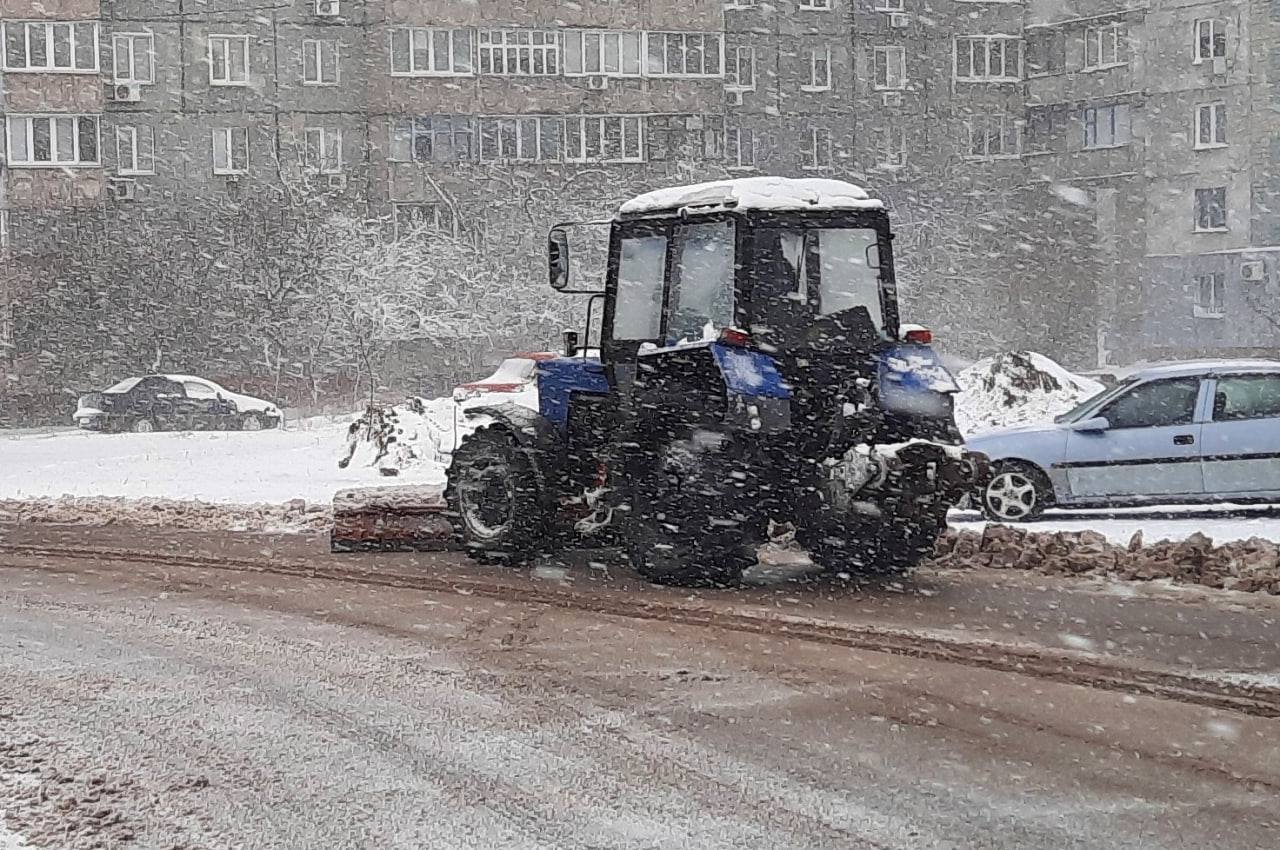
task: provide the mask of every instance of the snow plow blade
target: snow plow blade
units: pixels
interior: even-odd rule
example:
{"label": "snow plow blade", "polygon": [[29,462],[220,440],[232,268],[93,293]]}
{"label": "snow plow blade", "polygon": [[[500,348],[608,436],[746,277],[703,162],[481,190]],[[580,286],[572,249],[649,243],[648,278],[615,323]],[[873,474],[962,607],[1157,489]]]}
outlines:
{"label": "snow plow blade", "polygon": [[424,551],[448,549],[456,547],[452,526],[445,514],[445,502],[441,488],[436,486],[401,486],[352,489],[340,491],[333,498],[333,528],[331,534],[331,552],[383,551]]}

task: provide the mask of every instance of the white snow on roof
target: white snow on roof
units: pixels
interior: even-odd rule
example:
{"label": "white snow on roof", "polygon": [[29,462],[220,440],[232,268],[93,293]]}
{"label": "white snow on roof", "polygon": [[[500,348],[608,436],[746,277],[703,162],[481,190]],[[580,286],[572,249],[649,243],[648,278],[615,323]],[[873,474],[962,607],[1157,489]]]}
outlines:
{"label": "white snow on roof", "polygon": [[753,209],[764,210],[820,210],[879,209],[884,206],[880,200],[871,198],[863,188],[840,180],[812,178],[796,179],[777,177],[749,177],[661,189],[641,195],[623,204],[618,212],[625,215],[690,207]]}

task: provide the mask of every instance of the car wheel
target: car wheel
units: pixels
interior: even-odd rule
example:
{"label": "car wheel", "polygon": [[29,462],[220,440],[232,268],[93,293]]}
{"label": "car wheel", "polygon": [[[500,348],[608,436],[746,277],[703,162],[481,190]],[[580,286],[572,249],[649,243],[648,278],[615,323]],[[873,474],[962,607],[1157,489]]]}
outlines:
{"label": "car wheel", "polygon": [[145,417],[141,417],[133,421],[130,430],[135,433],[151,433],[157,430],[155,423],[149,418]]}
{"label": "car wheel", "polygon": [[240,426],[242,431],[260,431],[263,427],[262,419],[257,414],[248,414],[241,418]]}
{"label": "car wheel", "polygon": [[1000,522],[1019,522],[1037,518],[1053,500],[1052,486],[1043,472],[1029,465],[1017,463],[1005,463],[997,466],[981,495],[981,508],[988,519]]}

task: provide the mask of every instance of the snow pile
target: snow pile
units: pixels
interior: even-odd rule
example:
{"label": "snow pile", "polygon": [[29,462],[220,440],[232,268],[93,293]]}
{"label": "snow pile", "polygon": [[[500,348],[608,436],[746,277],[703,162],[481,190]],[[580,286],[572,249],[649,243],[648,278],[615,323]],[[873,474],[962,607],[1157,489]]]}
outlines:
{"label": "snow pile", "polygon": [[1069,410],[1080,402],[1105,389],[1101,383],[1073,374],[1048,357],[1030,351],[1014,351],[981,360],[956,375],[960,390],[956,400],[956,421],[962,433],[968,435],[988,429],[1051,421],[1053,417]]}
{"label": "snow pile", "polygon": [[0,519],[22,523],[71,524],[94,526],[124,525],[139,527],[210,531],[246,531],[276,533],[326,532],[332,522],[329,505],[310,503],[298,498],[282,504],[255,504],[233,505],[160,498],[138,499],[63,496],[59,498],[45,498],[25,500],[0,500]]}

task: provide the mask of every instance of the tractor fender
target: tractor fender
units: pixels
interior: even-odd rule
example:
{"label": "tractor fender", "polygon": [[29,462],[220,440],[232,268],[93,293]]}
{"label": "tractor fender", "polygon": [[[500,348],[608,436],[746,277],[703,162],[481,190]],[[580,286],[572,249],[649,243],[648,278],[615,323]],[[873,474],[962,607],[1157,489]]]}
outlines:
{"label": "tractor fender", "polygon": [[553,422],[532,409],[512,403],[502,403],[495,405],[476,406],[465,410],[463,415],[469,419],[489,420],[486,427],[497,427],[508,432],[521,451],[526,455],[536,478],[540,500],[548,510],[555,508],[562,485],[565,446],[562,433]]}

